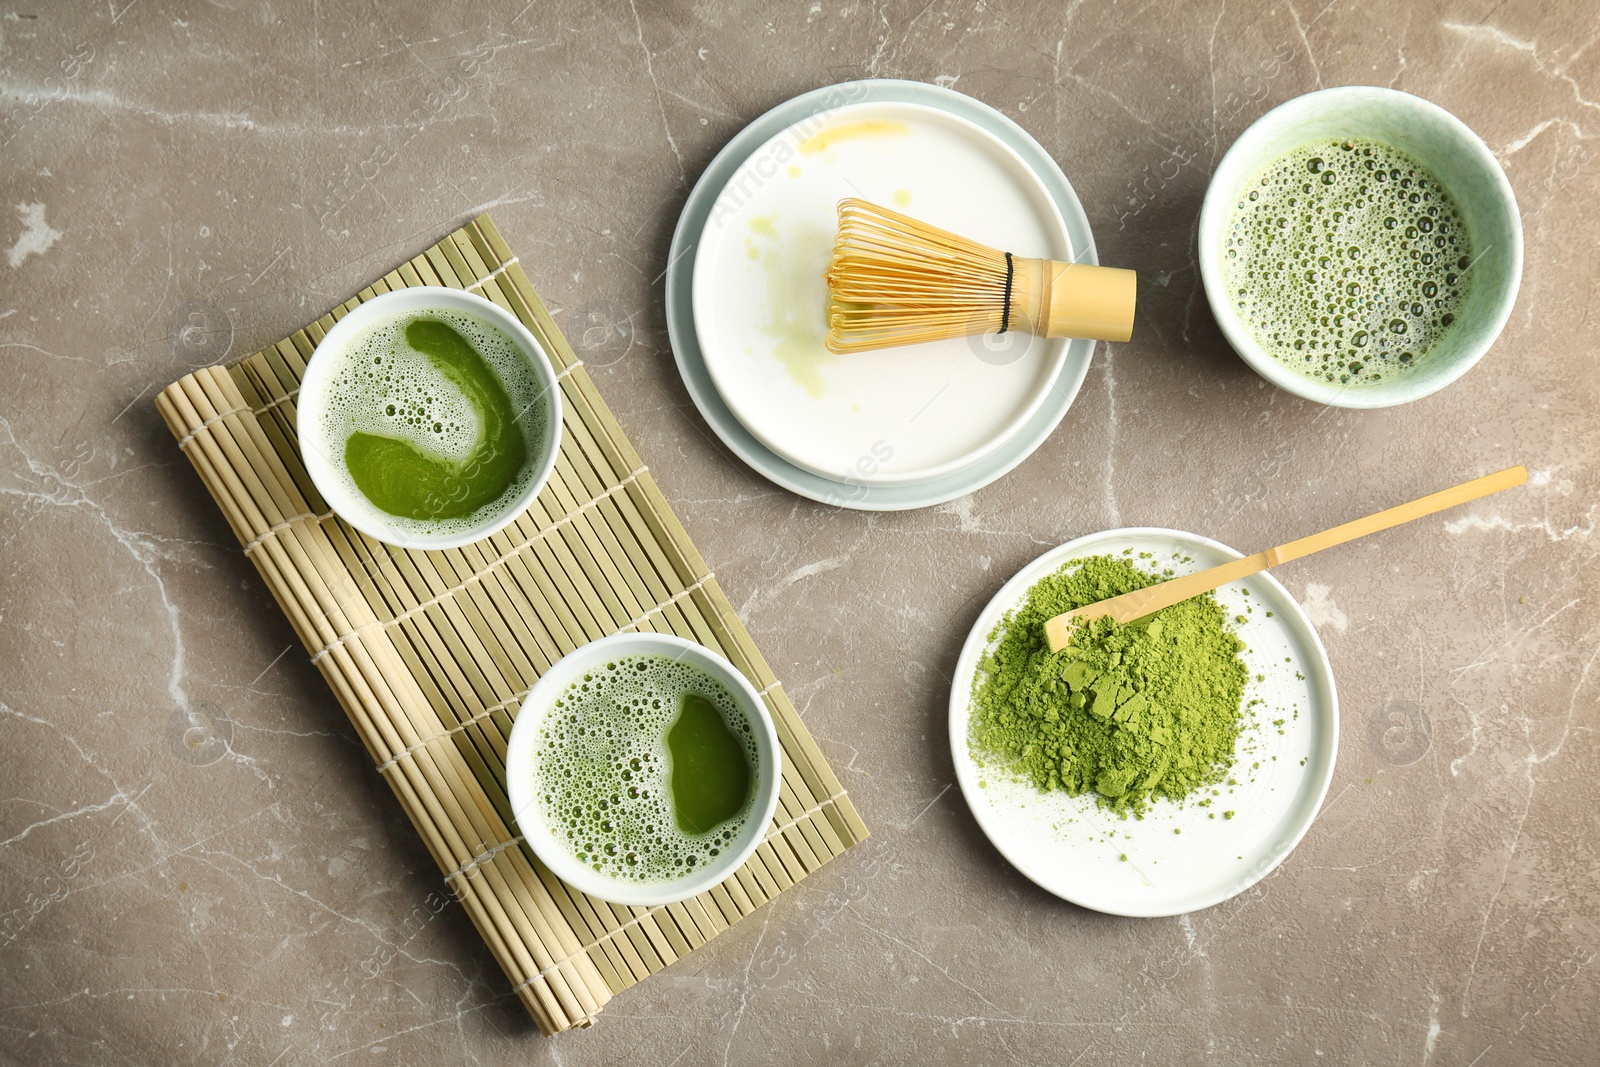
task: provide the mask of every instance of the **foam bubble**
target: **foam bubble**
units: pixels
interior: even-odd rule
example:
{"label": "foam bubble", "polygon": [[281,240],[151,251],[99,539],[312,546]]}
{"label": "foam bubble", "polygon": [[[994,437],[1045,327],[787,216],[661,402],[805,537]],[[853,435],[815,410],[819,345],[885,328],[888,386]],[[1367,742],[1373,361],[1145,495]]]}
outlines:
{"label": "foam bubble", "polygon": [[665,738],[687,694],[697,694],[712,702],[742,744],[752,769],[759,767],[754,731],[731,693],[698,667],[660,655],[622,656],[590,669],[557,698],[540,725],[540,757],[534,788],[547,826],[578,860],[609,877],[641,883],[673,880],[707,865],[738,839],[753,811],[758,790],[754,783],[741,811],[703,836],[679,830],[673,811],[670,790],[671,758]]}
{"label": "foam bubble", "polygon": [[1451,196],[1429,172],[1405,153],[1376,141],[1328,139],[1308,143],[1267,165],[1239,199],[1225,244],[1224,272],[1229,298],[1257,342],[1275,359],[1314,378],[1345,383],[1373,381],[1415,367],[1458,319],[1465,301],[1472,252],[1468,233]]}

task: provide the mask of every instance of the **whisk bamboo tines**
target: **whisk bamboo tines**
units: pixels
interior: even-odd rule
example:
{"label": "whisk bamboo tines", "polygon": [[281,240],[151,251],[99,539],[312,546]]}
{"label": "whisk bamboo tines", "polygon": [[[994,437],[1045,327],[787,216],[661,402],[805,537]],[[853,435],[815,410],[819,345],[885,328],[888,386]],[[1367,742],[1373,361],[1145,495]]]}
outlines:
{"label": "whisk bamboo tines", "polygon": [[849,353],[972,335],[1020,330],[1041,336],[1126,341],[1132,333],[1136,275],[1134,271],[1016,256],[983,245],[860,198],[847,198],[838,203],[838,232],[826,277],[831,297],[826,347],[834,353]]}

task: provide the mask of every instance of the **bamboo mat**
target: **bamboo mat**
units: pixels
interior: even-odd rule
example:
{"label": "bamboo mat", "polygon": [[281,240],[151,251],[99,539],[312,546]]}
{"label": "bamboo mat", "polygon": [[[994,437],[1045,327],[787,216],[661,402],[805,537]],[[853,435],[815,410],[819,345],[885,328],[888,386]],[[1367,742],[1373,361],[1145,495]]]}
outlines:
{"label": "bamboo mat", "polygon": [[[230,366],[204,369],[177,381],[157,397],[158,408],[297,632],[518,995],[546,1034],[589,1024],[612,996],[693,951],[867,835],[864,824],[714,578],[488,216],[483,215],[293,336]],[[580,645],[625,629],[674,633],[720,651],[754,683],[773,713],[784,752],[781,801],[767,837],[749,863],[718,887],[682,903],[652,908],[612,905],[569,888],[536,861],[514,828],[503,778],[507,735],[525,692],[553,662]],[[513,312],[540,340],[555,362],[565,404],[562,448],[556,470],[538,499],[505,531],[463,549],[425,552],[386,547],[333,517],[306,475],[297,445],[294,400],[307,359],[333,322],[367,298],[393,289],[426,284],[470,289]]]}

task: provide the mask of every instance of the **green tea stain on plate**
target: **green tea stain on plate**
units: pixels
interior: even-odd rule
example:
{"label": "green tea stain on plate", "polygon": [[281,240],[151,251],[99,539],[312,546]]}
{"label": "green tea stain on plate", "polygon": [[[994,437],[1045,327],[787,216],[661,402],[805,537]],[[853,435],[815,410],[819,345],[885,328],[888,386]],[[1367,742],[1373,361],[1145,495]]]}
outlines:
{"label": "green tea stain on plate", "polygon": [[359,489],[374,505],[391,514],[414,519],[447,519],[467,516],[498,499],[516,479],[527,459],[527,444],[506,389],[487,362],[460,333],[443,321],[421,319],[405,326],[405,342],[418,351],[466,398],[479,421],[479,437],[471,454],[460,463],[429,454],[410,441],[361,431],[351,433],[344,446],[345,465]]}
{"label": "green tea stain on plate", "polygon": [[792,379],[812,397],[821,398],[828,390],[823,368],[839,358],[825,348],[827,291],[823,278],[832,245],[833,236],[814,224],[801,224],[792,230],[787,241],[781,241],[774,215],[750,219],[750,229],[768,242],[757,262],[767,277],[767,302],[760,330],[776,342],[772,351]]}
{"label": "green tea stain on plate", "polygon": [[911,134],[910,126],[904,121],[883,119],[867,119],[840,123],[826,128],[813,135],[800,145],[800,153],[805,154],[822,154],[842,141],[889,136],[903,136]]}
{"label": "green tea stain on plate", "polygon": [[679,828],[688,834],[705,834],[742,811],[750,794],[751,772],[745,749],[715,705],[703,696],[691,693],[684,696],[680,714],[669,729],[666,740],[672,763],[670,782],[673,812]]}

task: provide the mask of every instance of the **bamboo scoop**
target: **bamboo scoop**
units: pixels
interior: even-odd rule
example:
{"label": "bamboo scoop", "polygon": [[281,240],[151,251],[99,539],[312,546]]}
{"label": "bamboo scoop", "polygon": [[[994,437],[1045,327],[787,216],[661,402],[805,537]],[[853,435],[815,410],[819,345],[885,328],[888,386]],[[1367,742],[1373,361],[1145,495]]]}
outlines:
{"label": "bamboo scoop", "polygon": [[1044,625],[1047,644],[1052,653],[1066,647],[1077,624],[1092,618],[1108,616],[1126,624],[1159,610],[1272,567],[1383,530],[1525,483],[1528,477],[1525,467],[1519,465],[1412,501],[1231,562],[1107,599],[1051,618]]}

